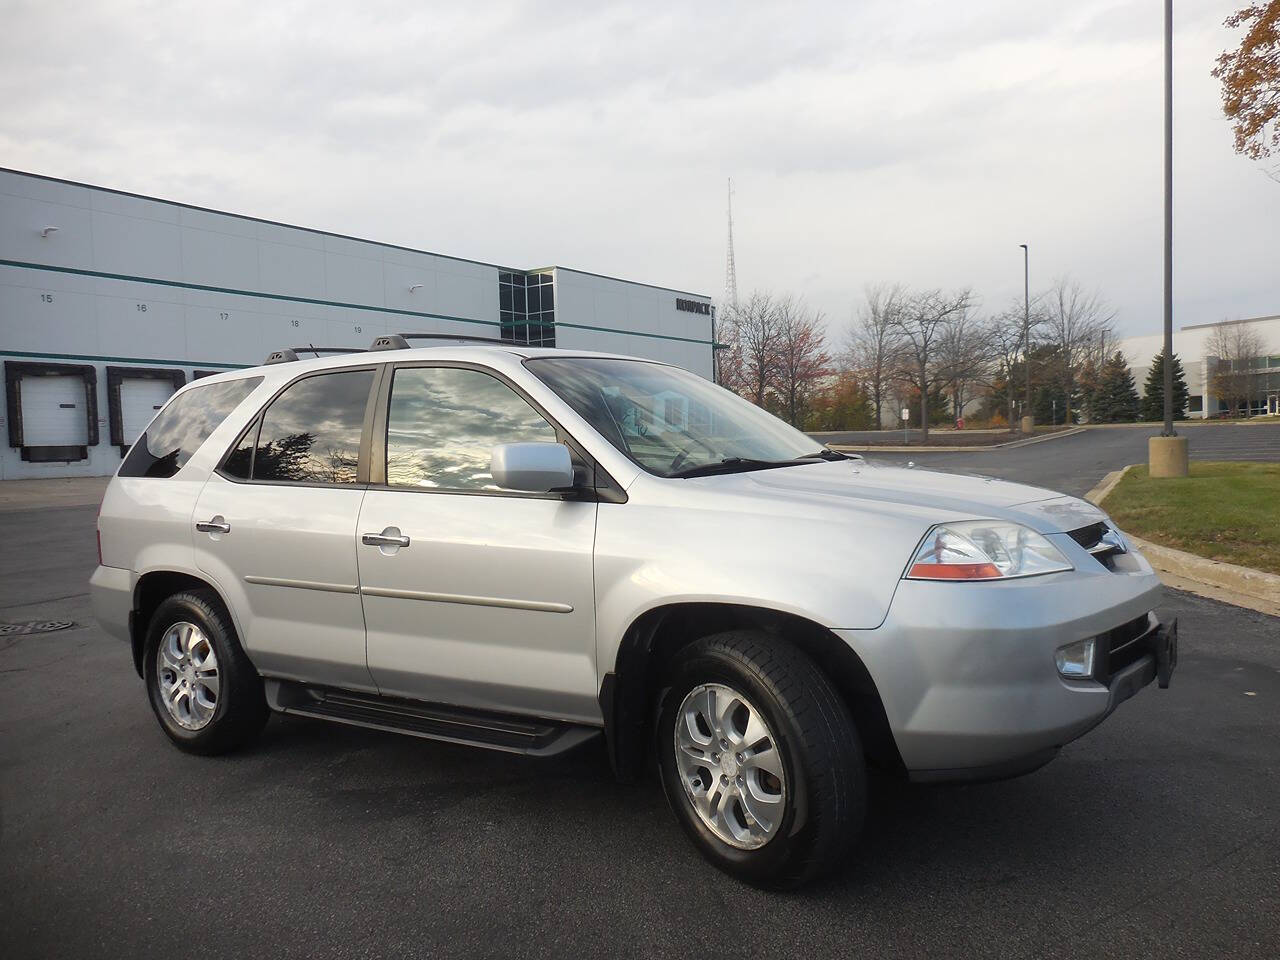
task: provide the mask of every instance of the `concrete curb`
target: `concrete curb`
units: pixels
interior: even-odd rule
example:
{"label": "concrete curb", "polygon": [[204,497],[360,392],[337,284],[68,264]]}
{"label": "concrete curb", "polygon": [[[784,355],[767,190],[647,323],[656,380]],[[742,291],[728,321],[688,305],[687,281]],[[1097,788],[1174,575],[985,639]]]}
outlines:
{"label": "concrete curb", "polygon": [[1135,465],[1128,465],[1120,470],[1110,472],[1084,496],[1086,500],[1100,507],[1102,502],[1126,474]]}
{"label": "concrete curb", "polygon": [[[1125,534],[1158,572],[1179,582],[1175,587],[1272,615],[1280,614],[1280,576],[1251,568],[1209,559],[1190,553],[1150,542],[1135,536]],[[1110,473],[1102,481],[1086,494],[1085,498],[1099,507],[1134,464]],[[1213,588],[1215,593],[1195,588],[1192,584]]]}
{"label": "concrete curb", "polygon": [[[1175,431],[1185,427],[1193,428],[1213,426],[1263,426],[1280,424],[1280,418],[1255,417],[1247,420],[1191,419],[1175,421]],[[1141,429],[1162,428],[1162,420],[1118,423],[1091,423],[1084,425],[1091,429],[1111,430],[1116,429]]]}
{"label": "concrete curb", "polygon": [[944,446],[898,446],[886,444],[876,445],[850,445],[828,444],[829,449],[839,452],[867,452],[884,451],[917,453],[948,452],[986,452],[1013,448],[1063,438],[1085,432],[1086,427],[1076,427],[1069,430],[992,445]]}

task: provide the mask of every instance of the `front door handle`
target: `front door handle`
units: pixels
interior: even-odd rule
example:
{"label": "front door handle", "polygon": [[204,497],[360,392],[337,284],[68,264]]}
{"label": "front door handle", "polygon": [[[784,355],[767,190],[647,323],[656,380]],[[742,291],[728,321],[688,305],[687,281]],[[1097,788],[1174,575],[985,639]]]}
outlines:
{"label": "front door handle", "polygon": [[226,534],[230,532],[231,526],[222,516],[218,515],[208,521],[196,522],[195,526],[198,531],[208,533],[215,533]]}
{"label": "front door handle", "polygon": [[410,537],[399,534],[398,528],[389,527],[379,534],[366,533],[362,535],[361,541],[364,545],[384,548],[388,547],[393,548],[408,547],[410,543]]}

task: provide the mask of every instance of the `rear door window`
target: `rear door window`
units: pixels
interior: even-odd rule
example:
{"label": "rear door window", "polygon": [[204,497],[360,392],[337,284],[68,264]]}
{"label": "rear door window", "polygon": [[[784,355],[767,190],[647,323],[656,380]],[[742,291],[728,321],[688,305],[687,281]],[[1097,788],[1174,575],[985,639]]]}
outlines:
{"label": "rear door window", "polygon": [[243,478],[245,470],[257,481],[297,483],[356,484],[363,425],[375,371],[364,369],[311,376],[294,383],[272,402],[227,460],[224,471]]}
{"label": "rear door window", "polygon": [[178,472],[211,434],[225,419],[262,381],[262,377],[250,377],[193,387],[181,393],[168,403],[130,449],[118,472],[124,477],[170,478]]}

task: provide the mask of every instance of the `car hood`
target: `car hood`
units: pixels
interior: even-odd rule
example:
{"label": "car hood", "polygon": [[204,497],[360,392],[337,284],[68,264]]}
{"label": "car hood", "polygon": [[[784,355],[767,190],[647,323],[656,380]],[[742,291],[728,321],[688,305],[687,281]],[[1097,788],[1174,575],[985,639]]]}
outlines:
{"label": "car hood", "polygon": [[1062,533],[1106,519],[1105,513],[1088,502],[1043,488],[996,479],[910,468],[891,467],[858,459],[762,470],[705,479],[711,482],[729,481],[741,493],[765,497],[838,503],[879,513],[900,512],[917,519],[923,510],[934,517],[933,523],[959,519],[1003,519],[1022,523],[1041,533]]}

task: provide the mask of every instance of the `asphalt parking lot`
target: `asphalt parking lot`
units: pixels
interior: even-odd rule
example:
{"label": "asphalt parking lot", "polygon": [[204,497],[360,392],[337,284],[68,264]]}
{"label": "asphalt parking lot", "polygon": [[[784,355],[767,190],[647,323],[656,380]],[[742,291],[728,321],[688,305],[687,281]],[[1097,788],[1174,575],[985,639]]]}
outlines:
{"label": "asphalt parking lot", "polygon": [[[1004,784],[923,788],[876,778],[866,837],[843,875],[798,893],[775,896],[744,887],[703,863],[679,832],[655,782],[627,788],[613,783],[603,751],[592,744],[562,758],[539,761],[299,719],[273,718],[257,746],[239,755],[207,760],[177,753],[158,730],[125,647],[92,625],[85,590],[94,560],[94,507],[23,504],[0,513],[0,621],[73,620],[77,626],[54,633],[0,636],[0,957],[194,957],[552,956],[597,957],[796,956],[1276,956],[1280,931],[1280,619],[1170,591],[1164,611],[1181,617],[1182,656],[1171,690],[1146,689],[1042,771]],[[1079,491],[1088,478],[1065,462],[1070,439],[1025,448]]]}

